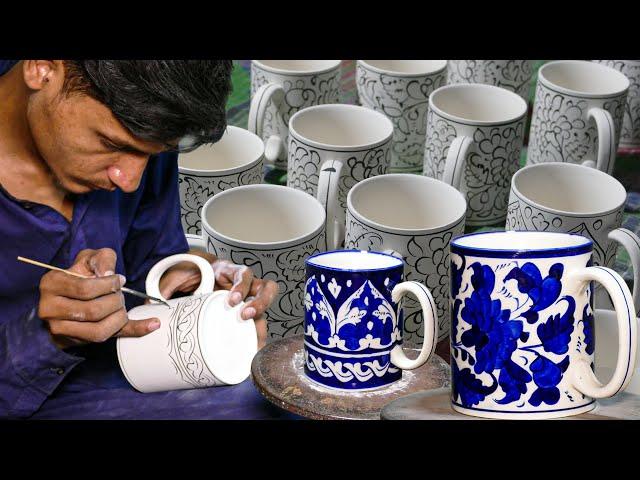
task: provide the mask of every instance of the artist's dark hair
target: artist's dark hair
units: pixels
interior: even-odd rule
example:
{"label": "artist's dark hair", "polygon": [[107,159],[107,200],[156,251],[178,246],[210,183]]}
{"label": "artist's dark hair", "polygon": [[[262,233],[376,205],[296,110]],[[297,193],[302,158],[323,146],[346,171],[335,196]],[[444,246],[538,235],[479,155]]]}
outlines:
{"label": "artist's dark hair", "polygon": [[222,135],[226,127],[226,103],[232,89],[231,74],[233,66],[231,60],[65,60],[65,79],[62,92],[68,95],[79,93],[86,94],[107,106],[118,120],[135,136],[143,140],[171,145],[183,138],[182,149],[194,148],[202,144],[216,142]]}

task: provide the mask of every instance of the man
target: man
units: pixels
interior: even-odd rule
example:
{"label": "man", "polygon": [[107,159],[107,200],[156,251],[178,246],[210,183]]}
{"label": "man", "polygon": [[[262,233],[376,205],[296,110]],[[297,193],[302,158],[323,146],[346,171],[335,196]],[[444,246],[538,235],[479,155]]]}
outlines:
{"label": "man", "polygon": [[[0,61],[0,404],[0,417],[129,418],[162,418],[216,416],[217,406],[235,418],[261,418],[271,414],[248,382],[236,387],[218,387],[194,393],[140,394],[127,385],[118,367],[115,351],[115,337],[146,335],[159,327],[159,319],[128,320],[126,311],[142,301],[121,292],[123,284],[144,292],[144,280],[150,268],[163,257],[189,250],[180,222],[176,152],[219,140],[226,126],[225,106],[231,87],[232,61],[93,61],[25,60],[17,62]],[[276,283],[253,278],[251,270],[201,253],[214,265],[217,288],[231,289],[229,302],[234,305],[247,298],[241,317],[257,319],[261,339],[267,334],[263,314],[278,293]],[[161,292],[166,298],[190,293],[199,285],[199,271],[191,264],[180,264],[169,270],[161,280]],[[19,255],[74,271],[93,278],[84,279],[18,262]]]}

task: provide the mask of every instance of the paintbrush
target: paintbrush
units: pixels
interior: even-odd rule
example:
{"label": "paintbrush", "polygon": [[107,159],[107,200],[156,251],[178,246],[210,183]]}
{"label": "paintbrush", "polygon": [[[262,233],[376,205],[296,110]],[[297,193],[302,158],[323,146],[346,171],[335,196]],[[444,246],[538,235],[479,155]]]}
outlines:
{"label": "paintbrush", "polygon": [[[80,274],[44,263],[23,257],[19,256],[16,258],[20,261],[45,268],[52,270],[59,271],[76,277],[81,278],[89,279],[94,277],[87,276]],[[121,290],[125,293],[127,293],[141,298],[148,299],[158,302],[165,305],[170,308],[170,305],[166,301],[126,287],[121,287]]]}

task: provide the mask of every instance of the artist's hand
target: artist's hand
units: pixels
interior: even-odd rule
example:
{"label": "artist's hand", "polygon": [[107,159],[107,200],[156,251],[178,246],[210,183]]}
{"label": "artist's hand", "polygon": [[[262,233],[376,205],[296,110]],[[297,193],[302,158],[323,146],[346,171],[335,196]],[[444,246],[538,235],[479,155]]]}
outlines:
{"label": "artist's hand", "polygon": [[141,337],[159,328],[160,322],[156,317],[142,320],[128,320],[124,298],[120,289],[125,280],[123,276],[114,274],[116,262],[116,253],[111,249],[104,248],[97,250],[88,249],[80,251],[69,270],[92,278],[85,279],[76,277],[57,271],[50,271],[43,276],[40,283],[40,299],[38,307],[38,315],[47,324],[54,343],[61,348],[93,342],[97,344],[115,336],[124,336]]}
{"label": "artist's hand", "polygon": [[[241,313],[241,318],[247,320],[252,318],[255,320],[260,347],[265,344],[267,335],[267,328],[264,314],[276,297],[278,292],[278,286],[274,281],[255,278],[252,271],[249,267],[234,264],[225,260],[218,260],[215,256],[197,251],[190,251],[189,253],[201,256],[211,262],[215,275],[215,289],[221,289],[230,290],[229,303],[233,307],[245,299],[246,303]],[[176,292],[191,293],[197,288],[200,282],[200,272],[197,266],[191,262],[182,262],[168,269],[160,281],[160,292],[164,298],[171,298]]]}

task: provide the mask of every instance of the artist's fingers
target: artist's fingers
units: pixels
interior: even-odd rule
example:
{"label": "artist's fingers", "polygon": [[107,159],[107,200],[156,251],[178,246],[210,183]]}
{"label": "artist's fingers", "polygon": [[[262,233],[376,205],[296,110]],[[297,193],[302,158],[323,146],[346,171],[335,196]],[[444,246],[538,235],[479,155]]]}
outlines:
{"label": "artist's fingers", "polygon": [[89,278],[85,279],[76,277],[57,271],[51,271],[44,275],[41,280],[40,287],[41,293],[66,297],[81,300],[90,300],[105,295],[117,292],[125,282],[125,278],[120,275],[112,275],[103,277]]}
{"label": "artist's fingers", "polygon": [[39,317],[44,320],[53,319],[59,319],[94,322],[98,322],[119,310],[125,308],[124,298],[121,292],[117,292],[101,296],[92,300],[82,300],[72,299],[61,296],[53,296],[48,301],[40,303],[38,313]]}
{"label": "artist's fingers", "polygon": [[121,309],[105,318],[99,322],[82,322],[70,320],[50,320],[48,323],[51,334],[55,336],[64,336],[95,343],[102,343],[111,337],[117,332],[126,324],[128,319],[125,310]]}
{"label": "artist's fingers", "polygon": [[235,306],[245,299],[249,292],[254,278],[252,270],[246,266],[234,266],[233,286],[231,289],[229,297],[229,302],[230,306]]}
{"label": "artist's fingers", "polygon": [[171,298],[177,292],[192,292],[197,288],[201,281],[201,274],[199,268],[191,262],[180,262],[166,271],[159,282],[159,288],[161,293],[164,298]]}
{"label": "artist's fingers", "polygon": [[241,318],[247,320],[253,318],[258,318],[262,316],[270,306],[272,304],[278,293],[278,287],[277,283],[271,280],[264,280],[254,279],[249,294],[255,297],[246,304],[241,313]]}
{"label": "artist's fingers", "polygon": [[120,331],[116,333],[115,337],[140,337],[152,332],[160,328],[160,322],[158,318],[147,318],[149,319],[137,320],[129,320]]}
{"label": "artist's fingers", "polygon": [[113,275],[115,271],[117,255],[114,250],[108,248],[96,249],[98,250],[88,249],[80,251],[76,257],[73,264],[68,270],[88,276],[104,276]]}

